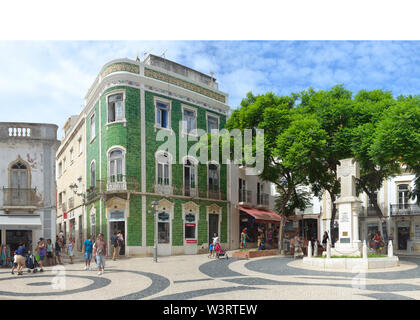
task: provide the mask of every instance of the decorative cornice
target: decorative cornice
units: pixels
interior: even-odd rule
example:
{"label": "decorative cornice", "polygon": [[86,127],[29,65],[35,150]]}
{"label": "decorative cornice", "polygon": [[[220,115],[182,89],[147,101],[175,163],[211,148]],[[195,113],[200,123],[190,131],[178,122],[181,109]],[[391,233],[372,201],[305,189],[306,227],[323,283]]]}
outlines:
{"label": "decorative cornice", "polygon": [[146,68],[144,70],[144,76],[167,82],[191,91],[199,93],[206,96],[224,103],[226,102],[226,97],[210,90],[189,82],[180,79],[158,71]]}
{"label": "decorative cornice", "polygon": [[137,65],[125,62],[121,62],[119,63],[112,64],[108,66],[107,66],[101,74],[102,77],[104,77],[111,73],[124,71],[127,72],[138,74],[139,74],[139,66]]}

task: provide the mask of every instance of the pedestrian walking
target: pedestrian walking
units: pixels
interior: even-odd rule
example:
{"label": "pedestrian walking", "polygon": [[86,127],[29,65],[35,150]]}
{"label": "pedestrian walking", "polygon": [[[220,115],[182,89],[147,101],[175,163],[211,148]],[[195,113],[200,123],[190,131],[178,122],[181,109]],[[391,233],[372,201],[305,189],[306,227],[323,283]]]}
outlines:
{"label": "pedestrian walking", "polygon": [[46,250],[47,251],[46,253],[48,265],[51,266],[53,265],[53,256],[54,258],[53,249],[53,245],[51,239],[47,239]]}
{"label": "pedestrian walking", "polygon": [[62,238],[59,238],[57,235],[57,239],[55,245],[55,256],[57,260],[57,264],[63,265],[61,258],[62,252]]}
{"label": "pedestrian walking", "polygon": [[106,242],[102,233],[100,233],[97,238],[95,242],[95,246],[93,252],[93,256],[95,257],[98,269],[98,275],[102,275],[105,265],[105,259],[107,256],[107,246]]}
{"label": "pedestrian walking", "polygon": [[115,233],[111,236],[110,242],[111,240],[112,252],[112,260],[115,262],[118,249],[118,237],[117,232],[113,232]]}
{"label": "pedestrian walking", "polygon": [[241,248],[246,248],[246,241],[248,237],[247,232],[247,228],[245,228],[242,230],[241,237]]}
{"label": "pedestrian walking", "polygon": [[40,239],[37,246],[38,247],[38,251],[40,268],[40,272],[43,272],[44,260],[45,260],[47,251],[46,250],[46,246],[44,238],[40,238]]}
{"label": "pedestrian walking", "polygon": [[92,259],[93,246],[94,238],[91,234],[89,238],[90,239],[85,240],[82,250],[84,252],[84,256],[85,266],[84,270],[91,270],[90,263]]}
{"label": "pedestrian walking", "polygon": [[74,238],[70,238],[69,243],[67,247],[68,257],[69,255],[70,260],[70,264],[72,264],[75,262],[73,261],[74,251],[75,243]]}
{"label": "pedestrian walking", "polygon": [[214,252],[213,249],[213,245],[211,241],[209,244],[209,253],[208,258],[214,257],[213,256]]}
{"label": "pedestrian walking", "polygon": [[22,269],[25,267],[25,260],[26,252],[25,243],[23,242],[21,242],[16,252],[17,258],[16,258],[18,275],[23,275]]}
{"label": "pedestrian walking", "polygon": [[304,255],[302,249],[302,240],[301,242],[300,236],[297,235],[293,240],[294,252],[294,259],[296,259],[296,258]]}
{"label": "pedestrian walking", "polygon": [[322,243],[324,249],[326,249],[328,240],[329,238],[327,231],[325,231],[323,236]]}
{"label": "pedestrian walking", "polygon": [[117,241],[118,245],[117,252],[117,256],[121,256],[120,255],[121,250],[124,245],[124,239],[123,235],[120,230],[117,235],[118,237]]}
{"label": "pedestrian walking", "polygon": [[213,252],[212,256],[214,257],[215,256],[215,252],[216,246],[219,242],[220,244],[219,238],[217,234],[218,233],[214,233],[213,235],[212,242]]}
{"label": "pedestrian walking", "polygon": [[17,261],[17,254],[15,250],[13,253],[13,263],[11,273],[13,276],[14,272],[14,271],[17,267],[18,266]]}

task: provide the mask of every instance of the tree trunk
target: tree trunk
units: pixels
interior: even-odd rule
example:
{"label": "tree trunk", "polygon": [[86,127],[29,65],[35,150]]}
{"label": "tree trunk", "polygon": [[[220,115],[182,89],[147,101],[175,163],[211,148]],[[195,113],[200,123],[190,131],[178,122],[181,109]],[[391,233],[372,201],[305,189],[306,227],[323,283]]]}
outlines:
{"label": "tree trunk", "polygon": [[330,195],[332,208],[330,224],[330,235],[329,235],[331,243],[333,243],[332,240],[333,233],[335,220],[337,211],[337,207],[335,203],[336,198],[335,194],[331,192],[328,189],[328,191]]}
{"label": "tree trunk", "polygon": [[281,255],[283,252],[283,232],[284,222],[286,218],[286,211],[285,213],[287,203],[289,200],[293,190],[292,189],[294,188],[288,188],[288,190],[282,204],[281,211],[282,221],[280,222],[278,240],[278,250]]}
{"label": "tree trunk", "polygon": [[382,212],[378,204],[376,199],[374,197],[374,192],[370,192],[365,188],[363,188],[363,189],[368,196],[370,202],[373,206],[377,215],[381,221],[384,217]]}

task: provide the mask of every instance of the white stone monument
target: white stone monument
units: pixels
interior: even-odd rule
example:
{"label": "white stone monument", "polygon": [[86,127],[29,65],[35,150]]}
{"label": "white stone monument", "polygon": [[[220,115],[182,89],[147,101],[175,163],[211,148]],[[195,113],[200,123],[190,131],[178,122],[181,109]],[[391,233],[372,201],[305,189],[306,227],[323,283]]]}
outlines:
{"label": "white stone monument", "polygon": [[359,213],[361,209],[361,201],[356,194],[356,178],[359,178],[360,174],[360,169],[358,164],[355,159],[352,158],[340,160],[340,165],[337,169],[337,175],[340,180],[341,188],[341,193],[339,198],[335,202],[337,206],[337,211],[339,215],[339,238],[336,242],[334,248],[331,249],[333,256],[361,256],[362,250],[362,243],[359,239]]}

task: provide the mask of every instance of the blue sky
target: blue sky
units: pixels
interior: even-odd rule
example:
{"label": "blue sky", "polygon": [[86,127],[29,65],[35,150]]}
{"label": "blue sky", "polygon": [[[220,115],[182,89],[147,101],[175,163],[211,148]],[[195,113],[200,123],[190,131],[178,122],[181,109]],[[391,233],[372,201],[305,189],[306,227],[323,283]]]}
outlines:
{"label": "blue sky", "polygon": [[138,51],[141,60],[145,51],[160,55],[165,51],[167,58],[207,74],[212,70],[219,84],[219,89],[229,94],[229,106],[235,109],[248,91],[258,94],[272,91],[281,95],[304,90],[310,87],[317,89],[327,89],[337,84],[343,84],[347,88],[355,92],[361,89],[382,89],[391,91],[395,94],[420,94],[420,41],[215,41],[190,41],[0,41],[0,67],[1,121],[12,121],[54,123],[60,126],[60,138],[62,126],[70,115],[79,114],[82,109],[85,94],[101,68],[107,61],[118,58],[135,58]]}

